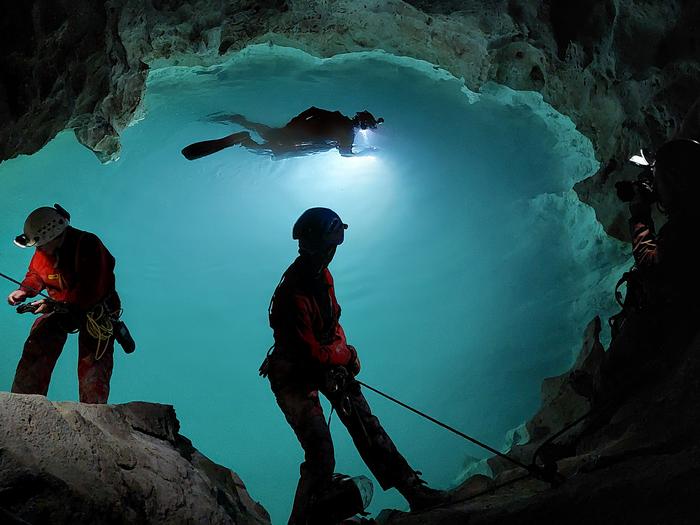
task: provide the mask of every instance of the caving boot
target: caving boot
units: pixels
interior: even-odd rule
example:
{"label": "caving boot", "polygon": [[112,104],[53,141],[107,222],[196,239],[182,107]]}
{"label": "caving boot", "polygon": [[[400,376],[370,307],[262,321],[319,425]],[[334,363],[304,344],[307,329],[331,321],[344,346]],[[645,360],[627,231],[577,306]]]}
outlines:
{"label": "caving boot", "polygon": [[[334,474],[331,483],[325,491],[313,502],[307,523],[309,525],[319,525],[342,524],[359,514],[363,514],[365,510],[370,503],[373,495],[373,484],[366,476],[351,477],[340,474]],[[346,523],[353,523],[351,520]]]}
{"label": "caving boot", "polygon": [[397,489],[408,502],[412,512],[417,512],[429,509],[440,505],[447,504],[450,500],[449,494],[445,491],[434,489],[428,486],[426,482],[419,477],[420,473],[416,473],[396,486]]}

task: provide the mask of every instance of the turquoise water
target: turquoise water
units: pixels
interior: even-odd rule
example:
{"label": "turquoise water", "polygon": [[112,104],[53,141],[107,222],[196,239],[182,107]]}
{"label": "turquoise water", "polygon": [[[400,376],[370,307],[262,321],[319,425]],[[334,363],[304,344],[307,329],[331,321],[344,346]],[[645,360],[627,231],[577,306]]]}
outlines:
{"label": "turquoise water", "polygon": [[[31,254],[11,245],[28,211],[58,201],[72,213],[74,226],[98,233],[117,258],[117,278],[127,321],[140,347],[132,356],[117,352],[110,402],[145,400],[175,405],[184,433],[205,454],[239,473],[253,496],[270,510],[274,523],[286,523],[302,453],[257,368],[272,340],[266,317],[268,302],[282,272],[297,254],[290,227],[303,210],[314,205],[334,208],[351,227],[331,266],[349,340],[359,350],[363,364],[362,379],[499,448],[508,432],[538,409],[540,380],[566,370],[580,345],[582,330],[593,315],[612,311],[612,287],[626,258],[624,247],[606,237],[591,212],[571,191],[572,185],[596,169],[590,144],[535,94],[520,94],[491,85],[479,97],[462,89],[462,82],[425,63],[373,53],[321,61],[295,51],[264,46],[248,49],[226,64],[211,68],[168,68],[150,74],[143,119],[124,132],[122,159],[104,167],[68,133],[63,133],[38,153],[1,164],[0,271],[22,277]],[[366,108],[387,121],[365,140],[377,150],[370,156],[344,159],[335,152],[277,161],[235,147],[193,163],[178,153],[189,142],[225,135],[240,128],[206,120],[212,112],[240,113],[268,125],[280,125],[311,105],[352,113]],[[459,478],[466,458],[485,456],[473,446],[367,392],[370,403],[401,450],[431,484],[445,488]],[[9,389],[31,319],[1,308],[0,388]],[[75,339],[70,340],[54,372],[49,398],[77,400]],[[337,419],[333,424],[338,472],[368,474]],[[406,505],[394,491],[384,494],[378,488],[372,510]]]}

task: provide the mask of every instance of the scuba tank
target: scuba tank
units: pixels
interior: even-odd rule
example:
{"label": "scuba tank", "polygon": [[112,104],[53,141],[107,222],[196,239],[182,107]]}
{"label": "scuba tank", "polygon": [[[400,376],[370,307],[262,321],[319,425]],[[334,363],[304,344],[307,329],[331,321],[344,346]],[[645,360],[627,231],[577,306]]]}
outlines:
{"label": "scuba tank", "polygon": [[350,477],[342,474],[334,474],[331,483],[326,491],[312,501],[308,525],[326,525],[340,522],[357,514],[364,514],[365,509],[369,506],[373,496],[373,483],[365,476]]}

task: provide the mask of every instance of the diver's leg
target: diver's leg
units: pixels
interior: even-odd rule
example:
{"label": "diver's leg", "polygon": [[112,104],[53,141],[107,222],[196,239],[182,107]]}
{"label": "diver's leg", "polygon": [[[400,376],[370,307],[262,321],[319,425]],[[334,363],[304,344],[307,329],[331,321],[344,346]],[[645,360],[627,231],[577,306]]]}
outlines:
{"label": "diver's leg", "polygon": [[60,324],[57,314],[51,313],[40,317],[34,322],[24,346],[22,356],[19,362],[11,389],[13,393],[46,395],[53,370],[67,338],[67,333]]}
{"label": "diver's leg", "polygon": [[110,336],[107,341],[99,341],[91,336],[83,326],[79,334],[79,357],[78,364],[79,398],[81,403],[103,404],[107,403],[110,391],[110,383],[113,367],[114,338]]}
{"label": "diver's leg", "polygon": [[318,397],[318,393],[309,385],[298,379],[299,375],[293,369],[293,365],[286,361],[273,358],[270,363],[269,377],[274,395],[287,421],[294,431],[304,451],[304,461],[300,467],[300,476],[288,525],[306,525],[309,514],[311,500],[314,495],[319,493],[330,483],[335,465],[333,443]]}
{"label": "diver's leg", "polygon": [[247,129],[257,133],[264,138],[267,133],[274,128],[261,123],[251,121],[241,114],[230,114],[226,115],[219,115],[213,119],[219,122],[229,122],[237,124]]}
{"label": "diver's leg", "polygon": [[295,142],[301,140],[292,130],[286,127],[273,127],[263,124],[251,121],[240,115],[230,115],[229,120],[249,130],[257,133],[267,144],[262,145],[255,143],[254,144],[261,147],[270,148],[270,144],[282,147],[286,145],[291,148]]}

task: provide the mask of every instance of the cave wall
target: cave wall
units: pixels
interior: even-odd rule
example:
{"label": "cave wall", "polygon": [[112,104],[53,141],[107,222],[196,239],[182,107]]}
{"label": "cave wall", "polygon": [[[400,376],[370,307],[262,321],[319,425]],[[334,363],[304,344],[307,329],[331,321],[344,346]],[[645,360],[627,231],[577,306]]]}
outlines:
{"label": "cave wall", "polygon": [[462,78],[473,92],[491,80],[519,90],[539,90],[546,101],[575,122],[579,130],[592,140],[602,167],[597,175],[576,185],[579,196],[594,207],[607,232],[619,238],[626,238],[625,208],[614,197],[613,182],[632,173],[623,161],[641,146],[653,146],[679,134],[697,136],[700,125],[700,3],[684,0],[582,0],[574,3],[549,0],[408,0],[260,0],[105,0],[101,3],[87,0],[37,0],[9,5],[1,22],[0,89],[0,160],[35,152],[62,129],[73,128],[79,141],[105,162],[119,157],[119,134],[139,113],[148,69],[171,65],[211,65],[250,44],[266,42],[296,47],[323,58],[340,53],[376,49],[429,61]]}

